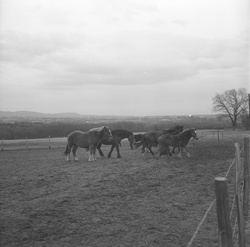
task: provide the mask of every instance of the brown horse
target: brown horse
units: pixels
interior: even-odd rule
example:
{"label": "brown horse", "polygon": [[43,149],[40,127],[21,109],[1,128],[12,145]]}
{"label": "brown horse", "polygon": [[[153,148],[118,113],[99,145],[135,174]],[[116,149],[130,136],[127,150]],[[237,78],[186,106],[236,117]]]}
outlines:
{"label": "brown horse", "polygon": [[153,131],[147,132],[142,135],[142,140],[135,144],[136,148],[137,148],[142,145],[142,156],[145,157],[145,150],[147,150],[148,149],[151,154],[154,155],[154,152],[152,151],[152,147],[158,145],[158,138],[163,135],[166,134],[170,134],[174,135],[180,133],[182,130],[183,132],[183,126],[178,126],[178,125],[171,129],[166,129],[159,131]]}
{"label": "brown horse", "polygon": [[182,158],[181,157],[182,150],[185,149],[188,159],[190,156],[187,146],[187,145],[189,141],[192,137],[197,140],[198,140],[198,135],[197,137],[196,129],[192,128],[188,129],[187,129],[176,135],[165,134],[159,137],[158,140],[158,144],[159,146],[158,151],[159,151],[158,155],[159,157],[164,154],[171,156],[172,156],[171,152],[170,151],[170,146],[179,148],[179,152],[178,157]]}
{"label": "brown horse", "polygon": [[121,129],[117,129],[115,130],[111,130],[112,136],[113,137],[112,140],[108,140],[104,138],[101,140],[97,146],[100,156],[104,156],[103,152],[101,150],[101,146],[102,144],[107,145],[112,145],[112,146],[109,153],[108,152],[108,156],[110,159],[113,149],[116,148],[117,154],[117,158],[121,158],[120,152],[119,149],[119,145],[123,139],[128,138],[128,140],[130,144],[131,149],[133,149],[133,144],[135,141],[134,137],[133,132],[127,130]]}
{"label": "brown horse", "polygon": [[74,131],[69,134],[67,139],[68,141],[65,152],[64,152],[67,157],[66,160],[69,161],[70,159],[70,153],[72,148],[73,148],[72,152],[74,161],[78,160],[76,156],[76,151],[78,147],[84,148],[88,150],[89,150],[89,157],[88,161],[94,161],[96,160],[95,156],[96,148],[100,141],[104,138],[108,140],[112,140],[112,134],[110,130],[105,126],[101,127],[92,129],[87,132],[78,131]]}

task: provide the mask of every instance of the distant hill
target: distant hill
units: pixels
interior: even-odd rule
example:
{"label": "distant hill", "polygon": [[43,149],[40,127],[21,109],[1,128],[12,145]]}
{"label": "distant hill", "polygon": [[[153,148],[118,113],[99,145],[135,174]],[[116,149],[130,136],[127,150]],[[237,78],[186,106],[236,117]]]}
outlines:
{"label": "distant hill", "polygon": [[121,121],[131,121],[139,118],[140,120],[140,117],[118,116],[113,116],[91,115],[84,115],[76,113],[69,112],[67,113],[55,113],[57,114],[42,113],[30,111],[13,111],[15,112],[7,111],[0,111],[0,122],[22,122],[20,121],[27,122],[40,122],[67,121],[65,122],[71,121],[69,122],[76,121],[99,122],[106,121],[104,122]]}
{"label": "distant hill", "polygon": [[171,116],[167,115],[163,116],[112,116],[90,115],[80,115],[82,114],[67,112],[69,113],[55,113],[57,114],[42,113],[30,111],[16,111],[12,112],[8,111],[0,111],[0,122],[4,123],[19,122],[42,122],[46,123],[53,122],[82,122],[82,121],[95,123],[108,122],[128,121],[145,122],[149,123],[156,122],[156,123],[163,122],[168,122],[193,121],[197,122],[202,121],[205,119],[215,120],[217,117],[217,115],[201,115]]}
{"label": "distant hill", "polygon": [[5,119],[19,119],[17,118],[24,119],[49,119],[68,118],[84,118],[84,116],[80,114],[74,113],[59,113],[55,114],[43,113],[28,111],[17,111],[13,112],[7,111],[0,111],[0,120]]}

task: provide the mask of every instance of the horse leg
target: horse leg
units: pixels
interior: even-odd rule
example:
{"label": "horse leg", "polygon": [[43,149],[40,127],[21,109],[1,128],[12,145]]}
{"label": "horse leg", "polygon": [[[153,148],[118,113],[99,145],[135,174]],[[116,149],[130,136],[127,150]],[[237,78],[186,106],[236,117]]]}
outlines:
{"label": "horse leg", "polygon": [[170,151],[170,146],[165,146],[167,147],[161,147],[158,149],[158,153],[157,158],[157,160],[160,156],[165,154],[165,155],[170,157],[171,155],[172,157],[171,149]]}
{"label": "horse leg", "polygon": [[187,147],[184,147],[185,150],[188,158],[190,158],[190,155]]}
{"label": "horse leg", "polygon": [[101,144],[100,142],[97,146],[98,151],[101,157],[104,157],[104,155],[101,149],[102,142]]}
{"label": "horse leg", "polygon": [[[113,143],[112,146],[108,154],[108,158],[110,158],[112,153],[115,146]],[[118,147],[118,144],[117,145]]]}
{"label": "horse leg", "polygon": [[168,155],[171,156],[172,156],[172,154],[169,146],[168,149]]}
{"label": "horse leg", "polygon": [[163,147],[159,147],[158,149],[158,153],[156,157],[156,159],[159,159],[163,153],[164,148]]}
{"label": "horse leg", "polygon": [[142,151],[142,157],[145,158],[145,152],[149,152],[154,156],[155,155],[151,148],[151,146],[143,146]]}
{"label": "horse leg", "polygon": [[141,154],[144,159],[145,157],[145,145],[143,143]]}
{"label": "horse leg", "polygon": [[89,159],[88,160],[89,162],[94,161],[93,154],[94,149],[93,145],[90,145],[89,148]]}
{"label": "horse leg", "polygon": [[78,161],[78,158],[76,156],[76,151],[78,147],[75,145],[74,144],[72,151],[73,155],[73,159],[74,161]]}
{"label": "horse leg", "polygon": [[117,158],[121,158],[123,156],[121,156],[119,151],[119,147],[120,146],[116,145],[117,157]]}
{"label": "horse leg", "polygon": [[149,146],[148,149],[153,156],[155,156],[155,155],[151,148],[153,147],[151,146]]}
{"label": "horse leg", "polygon": [[178,157],[181,158],[182,158],[182,147],[180,147]]}
{"label": "horse leg", "polygon": [[95,154],[96,156],[96,147],[94,147],[93,154],[93,160],[96,161],[97,160]]}
{"label": "horse leg", "polygon": [[72,146],[71,146],[68,144],[67,144],[65,152],[64,152],[66,156],[66,161],[69,162],[70,160],[70,155]]}
{"label": "horse leg", "polygon": [[130,142],[130,147],[132,151],[133,149],[133,142]]}

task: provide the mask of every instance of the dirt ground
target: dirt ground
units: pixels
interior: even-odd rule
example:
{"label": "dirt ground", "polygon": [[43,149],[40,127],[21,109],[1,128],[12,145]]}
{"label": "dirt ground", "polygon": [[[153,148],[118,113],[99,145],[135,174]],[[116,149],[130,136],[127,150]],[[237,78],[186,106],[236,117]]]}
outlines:
{"label": "dirt ground", "polygon": [[[11,150],[0,152],[1,206],[1,246],[30,246],[34,247],[47,246],[59,247],[64,246],[109,247],[126,247],[186,246],[193,235],[205,212],[215,197],[214,188],[214,177],[219,176],[224,176],[234,157],[234,146],[232,140],[221,140],[219,144],[213,139],[203,138],[196,143],[190,142],[189,147],[191,156],[189,160],[184,154],[182,159],[177,158],[177,154],[169,160],[164,156],[157,160],[148,153],[146,159],[141,158],[140,149],[130,150],[127,141],[122,142],[121,152],[122,158],[117,160],[115,150],[110,158],[100,158],[97,153],[98,161],[91,163],[87,162],[88,156],[84,149],[78,150],[78,162],[66,162],[61,148],[25,150]],[[216,209],[214,205],[197,235],[192,245],[206,247],[218,246]],[[233,168],[228,177],[229,194],[234,193],[234,172]],[[103,146],[103,151],[107,156],[110,146]]]}

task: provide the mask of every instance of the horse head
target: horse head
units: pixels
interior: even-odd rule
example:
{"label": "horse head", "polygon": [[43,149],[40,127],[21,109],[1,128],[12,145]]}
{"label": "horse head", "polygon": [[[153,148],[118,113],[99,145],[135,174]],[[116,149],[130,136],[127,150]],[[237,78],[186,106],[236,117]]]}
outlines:
{"label": "horse head", "polygon": [[130,141],[130,145],[131,149],[133,149],[133,145],[135,145],[136,144],[136,140],[134,136],[133,132],[129,132],[128,139],[129,143]]}
{"label": "horse head", "polygon": [[102,133],[103,133],[103,138],[108,140],[111,141],[113,137],[111,132],[109,128],[105,126],[104,126],[100,128]]}
{"label": "horse head", "polygon": [[190,129],[190,132],[193,138],[197,140],[198,140],[198,138],[197,133],[195,128],[191,128],[193,129]]}

